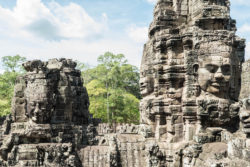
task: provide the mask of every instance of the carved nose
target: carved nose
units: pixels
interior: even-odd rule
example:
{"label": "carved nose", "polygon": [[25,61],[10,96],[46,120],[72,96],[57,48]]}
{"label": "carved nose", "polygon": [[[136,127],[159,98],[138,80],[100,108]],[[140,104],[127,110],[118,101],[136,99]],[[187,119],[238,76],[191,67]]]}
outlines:
{"label": "carved nose", "polygon": [[216,73],[215,76],[216,79],[222,79],[223,77],[222,73]]}
{"label": "carved nose", "polygon": [[175,93],[175,89],[173,88],[169,88],[169,94],[174,94]]}
{"label": "carved nose", "polygon": [[214,77],[217,79],[223,79],[223,75],[220,67],[215,74]]}

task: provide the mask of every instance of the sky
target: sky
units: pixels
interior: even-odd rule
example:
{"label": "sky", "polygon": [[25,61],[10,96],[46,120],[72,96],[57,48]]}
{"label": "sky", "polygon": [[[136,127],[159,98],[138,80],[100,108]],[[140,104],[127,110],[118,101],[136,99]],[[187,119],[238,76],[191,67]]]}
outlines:
{"label": "sky", "polygon": [[[147,34],[148,28],[153,18],[153,10],[156,0],[0,0],[0,58],[8,55],[13,56],[17,54],[25,57],[29,60],[36,59],[47,60],[53,58],[68,58],[82,62],[93,66],[97,64],[97,57],[108,51],[116,54],[123,53],[130,63],[139,67],[141,61],[143,46],[148,39]],[[246,39],[246,59],[250,58],[250,5],[249,0],[231,0],[231,17],[237,20],[238,35]]]}

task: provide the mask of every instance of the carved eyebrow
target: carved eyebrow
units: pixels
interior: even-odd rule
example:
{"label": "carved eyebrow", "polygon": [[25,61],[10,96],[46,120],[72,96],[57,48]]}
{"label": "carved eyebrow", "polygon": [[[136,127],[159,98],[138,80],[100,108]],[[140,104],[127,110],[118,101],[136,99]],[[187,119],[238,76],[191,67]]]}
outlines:
{"label": "carved eyebrow", "polygon": [[226,64],[221,66],[223,68],[231,68],[231,65],[230,64]]}
{"label": "carved eyebrow", "polygon": [[231,64],[224,64],[221,66],[229,66],[230,68]]}
{"label": "carved eyebrow", "polygon": [[217,71],[218,67],[218,65],[212,64],[207,64],[205,67],[207,70],[213,73]]}
{"label": "carved eyebrow", "polygon": [[206,67],[208,66],[211,67],[211,66],[214,67],[219,67],[217,65],[213,64],[206,64],[205,68]]}
{"label": "carved eyebrow", "polygon": [[240,117],[244,120],[249,118],[249,115],[243,115]]}

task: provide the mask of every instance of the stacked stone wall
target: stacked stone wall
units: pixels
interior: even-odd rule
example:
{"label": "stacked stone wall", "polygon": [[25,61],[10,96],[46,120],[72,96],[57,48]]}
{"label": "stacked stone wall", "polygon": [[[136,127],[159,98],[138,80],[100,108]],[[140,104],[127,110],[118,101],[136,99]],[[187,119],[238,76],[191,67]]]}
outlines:
{"label": "stacked stone wall", "polygon": [[75,68],[77,63],[67,59],[54,59],[44,62],[38,60],[30,61],[24,64],[27,73],[17,79],[12,106],[12,114],[0,120],[0,166],[85,167],[224,167],[248,167],[250,163],[250,107],[249,88],[250,80],[249,75],[250,61],[244,63],[245,40],[235,35],[236,30],[235,21],[230,18],[230,5],[229,0],[158,0],[154,12],[154,19],[149,28],[149,40],[145,45],[142,60],[140,75],[141,94],[143,98],[140,103],[140,125],[126,124],[110,124],[100,123],[100,119],[93,119],[88,110],[89,104],[88,95],[80,75],[80,71]]}
{"label": "stacked stone wall", "polygon": [[249,60],[245,62],[244,62],[242,66],[242,72],[241,87],[241,93],[240,97],[241,99],[248,98],[249,98],[250,94],[250,60]]}

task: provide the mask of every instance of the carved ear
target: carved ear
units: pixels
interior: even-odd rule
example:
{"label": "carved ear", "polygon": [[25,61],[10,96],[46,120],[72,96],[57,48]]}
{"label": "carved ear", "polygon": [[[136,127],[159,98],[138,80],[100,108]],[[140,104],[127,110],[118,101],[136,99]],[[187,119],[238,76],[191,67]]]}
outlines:
{"label": "carved ear", "polygon": [[198,66],[198,64],[194,64],[193,67],[193,71],[194,75],[198,75],[199,64]]}
{"label": "carved ear", "polygon": [[241,100],[239,100],[239,103],[240,107],[243,107],[244,102]]}

